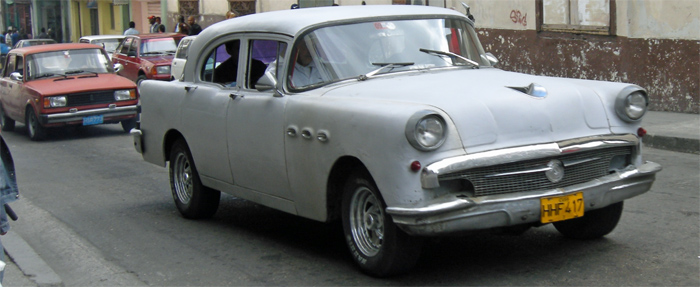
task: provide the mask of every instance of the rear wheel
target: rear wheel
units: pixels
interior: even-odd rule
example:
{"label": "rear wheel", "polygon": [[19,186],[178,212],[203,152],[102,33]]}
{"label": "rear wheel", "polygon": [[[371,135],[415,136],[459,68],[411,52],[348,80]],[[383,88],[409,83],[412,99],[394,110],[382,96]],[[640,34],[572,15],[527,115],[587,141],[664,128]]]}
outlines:
{"label": "rear wheel", "polygon": [[577,239],[593,239],[602,237],[612,232],[620,220],[623,209],[623,202],[619,202],[603,208],[591,211],[585,213],[583,217],[553,223],[556,229],[561,233],[567,237]]}
{"label": "rear wheel", "polygon": [[8,117],[7,116],[2,106],[0,106],[0,124],[2,127],[2,131],[13,131],[15,127],[15,121]]}
{"label": "rear wheel", "polygon": [[184,217],[190,219],[200,219],[211,218],[216,212],[218,208],[220,200],[220,191],[203,186],[200,179],[189,149],[184,140],[180,139],[173,144],[170,155],[169,174],[172,194],[177,208]]}
{"label": "rear wheel", "polygon": [[32,107],[28,107],[26,113],[26,122],[27,132],[30,139],[34,141],[39,141],[45,138],[46,134],[46,130],[40,123]]}
{"label": "rear wheel", "polygon": [[418,260],[422,245],[422,239],[410,236],[398,228],[389,215],[385,213],[386,206],[382,199],[376,186],[369,175],[365,173],[357,173],[349,178],[345,185],[342,203],[342,217],[345,239],[353,258],[363,272],[374,276],[383,277],[405,272],[412,268]]}

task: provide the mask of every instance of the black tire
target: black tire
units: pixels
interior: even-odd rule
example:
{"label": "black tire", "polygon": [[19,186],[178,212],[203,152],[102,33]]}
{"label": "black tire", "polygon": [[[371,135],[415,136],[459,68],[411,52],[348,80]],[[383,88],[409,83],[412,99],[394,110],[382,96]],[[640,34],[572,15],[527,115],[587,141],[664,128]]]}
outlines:
{"label": "black tire", "polygon": [[612,232],[620,220],[623,209],[623,202],[619,202],[603,208],[587,212],[580,218],[572,219],[553,223],[556,229],[565,236],[574,239],[594,239],[602,237]]}
{"label": "black tire", "polygon": [[136,127],[136,118],[134,118],[127,120],[123,120],[120,122],[123,129],[126,133],[129,133],[131,130],[132,129]]}
{"label": "black tire", "polygon": [[351,176],[344,186],[342,205],[342,218],[345,240],[350,250],[351,255],[362,271],[370,275],[378,277],[385,277],[406,272],[414,266],[419,258],[423,242],[422,238],[410,236],[402,231],[393,222],[390,215],[385,212],[386,206],[376,186],[370,176],[365,171]]}
{"label": "black tire", "polygon": [[140,86],[140,85],[142,81],[147,79],[148,78],[144,75],[139,75],[136,80],[136,83],[137,87]]}
{"label": "black tire", "polygon": [[43,140],[46,136],[46,130],[40,123],[32,107],[28,107],[26,113],[26,120],[25,124],[27,129],[28,137],[33,141],[38,141]]}
{"label": "black tire", "polygon": [[183,217],[190,219],[202,219],[211,218],[216,212],[218,208],[220,200],[220,191],[203,186],[200,179],[189,149],[184,140],[180,139],[173,144],[170,155],[169,174],[172,194],[177,208]]}
{"label": "black tire", "polygon": [[2,127],[2,131],[13,131],[15,127],[15,121],[8,117],[5,113],[4,109],[1,105],[0,108],[0,124]]}

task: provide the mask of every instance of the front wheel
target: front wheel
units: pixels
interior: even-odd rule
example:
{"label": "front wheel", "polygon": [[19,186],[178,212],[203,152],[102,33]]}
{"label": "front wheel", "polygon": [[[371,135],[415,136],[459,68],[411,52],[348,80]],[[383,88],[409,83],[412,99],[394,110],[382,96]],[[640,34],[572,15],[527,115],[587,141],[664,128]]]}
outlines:
{"label": "front wheel", "polygon": [[172,147],[170,155],[169,174],[172,194],[177,208],[184,217],[190,219],[200,219],[211,218],[216,212],[218,208],[220,200],[220,192],[204,186],[202,184],[190,152],[184,140],[177,140]]}
{"label": "front wheel", "polygon": [[1,105],[0,108],[0,124],[2,127],[2,131],[13,131],[15,127],[15,121],[8,117],[5,112],[3,107]]}
{"label": "front wheel", "polygon": [[353,258],[363,272],[380,278],[405,272],[412,268],[418,260],[422,245],[422,239],[409,236],[396,226],[389,215],[385,213],[386,206],[382,199],[376,186],[369,175],[365,173],[355,173],[345,184],[342,202],[342,217],[345,239]]}
{"label": "front wheel", "polygon": [[29,138],[34,141],[39,141],[45,138],[46,134],[46,130],[40,123],[32,107],[28,107],[26,114],[26,125]]}
{"label": "front wheel", "polygon": [[623,202],[619,202],[603,208],[591,211],[585,213],[583,217],[553,223],[556,229],[565,236],[574,239],[594,239],[602,237],[612,232],[620,220],[623,209]]}

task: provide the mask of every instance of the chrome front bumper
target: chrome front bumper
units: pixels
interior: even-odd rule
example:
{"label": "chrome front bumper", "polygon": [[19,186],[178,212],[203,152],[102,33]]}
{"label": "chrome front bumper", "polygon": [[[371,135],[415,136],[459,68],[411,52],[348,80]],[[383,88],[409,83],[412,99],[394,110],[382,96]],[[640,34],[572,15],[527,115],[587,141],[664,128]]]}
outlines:
{"label": "chrome front bumper", "polygon": [[[663,169],[659,164],[651,162],[641,163],[641,156],[634,157],[633,163],[626,168],[584,183],[558,188],[525,192],[479,196],[470,196],[465,193],[453,192],[414,207],[390,207],[385,211],[392,216],[394,222],[403,230],[412,235],[441,235],[519,225],[524,224],[537,224],[541,217],[541,198],[566,195],[582,191],[584,199],[585,212],[605,207],[648,191],[654,182],[656,173]],[[563,142],[508,149],[446,159],[427,166],[422,173],[421,182],[424,189],[439,188],[439,176],[459,170],[551,156],[580,151],[618,146],[641,145],[635,135],[621,135],[584,138]]]}
{"label": "chrome front bumper", "polygon": [[41,115],[39,120],[43,124],[48,124],[69,122],[82,121],[84,117],[96,115],[103,115],[105,119],[113,117],[126,116],[132,115],[136,116],[138,113],[138,108],[135,104],[131,106],[111,106],[107,108],[94,109],[71,112]]}
{"label": "chrome front bumper", "polygon": [[427,206],[416,208],[403,208],[393,207],[387,208],[387,213],[391,214],[395,223],[406,232],[413,235],[437,235],[512,226],[516,225],[539,222],[541,214],[540,199],[545,197],[565,195],[577,192],[583,192],[585,207],[585,212],[604,207],[644,193],[650,189],[655,179],[655,174],[662,169],[658,163],[647,162],[635,169],[631,167],[623,171],[606,176],[587,183],[571,186],[564,189],[559,189],[535,192],[527,194],[511,194],[487,196],[476,198],[470,198],[454,194],[439,199]]}

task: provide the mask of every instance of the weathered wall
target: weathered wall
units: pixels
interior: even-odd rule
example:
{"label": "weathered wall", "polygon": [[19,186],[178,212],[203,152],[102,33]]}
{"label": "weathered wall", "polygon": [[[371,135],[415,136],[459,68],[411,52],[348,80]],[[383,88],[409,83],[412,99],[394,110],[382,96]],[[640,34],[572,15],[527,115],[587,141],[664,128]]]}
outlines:
{"label": "weathered wall", "polygon": [[[651,110],[691,113],[700,113],[700,0],[615,0],[615,35],[600,36],[581,34],[537,31],[535,1],[515,0],[467,0],[474,14],[482,43],[487,51],[494,53],[501,60],[500,69],[544,75],[634,83],[647,89],[650,96],[650,106]],[[459,6],[458,11],[464,11]]]}
{"label": "weathered wall", "polygon": [[662,39],[645,39],[588,35],[584,36],[558,33],[538,33],[532,29],[523,31],[494,29],[479,29],[479,35],[484,49],[495,54],[501,62],[499,67],[503,69],[533,74],[599,80],[634,83],[647,89],[650,96],[650,110],[691,113],[700,113],[699,105],[700,81],[700,41],[694,40]]}

